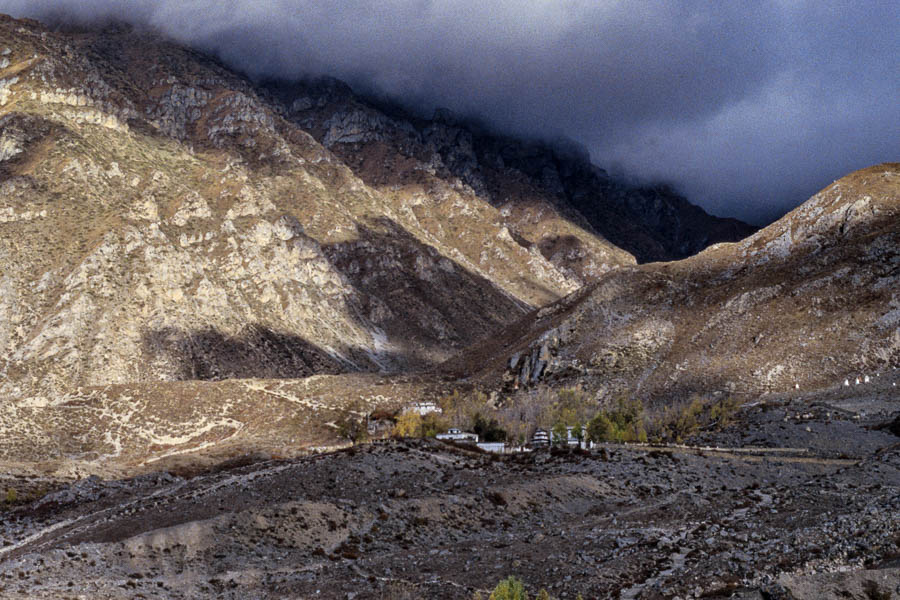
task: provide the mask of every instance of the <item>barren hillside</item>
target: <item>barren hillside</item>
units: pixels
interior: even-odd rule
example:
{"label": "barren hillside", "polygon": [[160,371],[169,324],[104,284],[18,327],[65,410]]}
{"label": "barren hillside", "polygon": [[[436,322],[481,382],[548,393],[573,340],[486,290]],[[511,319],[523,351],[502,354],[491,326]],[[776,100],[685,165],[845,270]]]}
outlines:
{"label": "barren hillside", "polygon": [[446,369],[458,374],[478,372],[482,380],[512,391],[542,382],[557,386],[583,386],[602,400],[630,394],[657,404],[682,401],[694,393],[751,396],[766,392],[831,388],[897,370],[900,365],[900,164],[885,164],[856,172],[833,183],[782,219],[740,243],[717,245],[688,260],[620,269],[555,304],[536,311],[499,336],[449,362]]}

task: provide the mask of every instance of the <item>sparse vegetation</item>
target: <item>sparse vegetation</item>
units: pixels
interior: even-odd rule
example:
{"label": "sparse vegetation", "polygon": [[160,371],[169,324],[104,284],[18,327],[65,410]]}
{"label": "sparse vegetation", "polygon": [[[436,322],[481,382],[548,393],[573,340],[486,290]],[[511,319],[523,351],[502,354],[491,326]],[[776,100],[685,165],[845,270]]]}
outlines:
{"label": "sparse vegetation", "polygon": [[720,429],[731,425],[740,406],[740,401],[728,397],[721,399],[708,398],[698,395],[693,395],[687,403],[679,407],[670,407],[654,416],[649,423],[650,436],[654,441],[671,442],[683,442],[703,429],[715,428]]}
{"label": "sparse vegetation", "polygon": [[359,443],[367,440],[368,438],[366,419],[362,417],[355,411],[346,411],[336,422],[339,436],[354,443]]}
{"label": "sparse vegetation", "polygon": [[506,579],[499,582],[490,595],[488,600],[528,600],[528,596],[523,583],[514,576],[511,576]]}
{"label": "sparse vegetation", "polygon": [[[490,595],[488,600],[530,600],[525,588],[525,584],[514,576],[511,576],[499,582]],[[553,600],[548,592],[542,587],[534,598],[537,600]],[[473,596],[473,600],[484,600],[480,592],[476,592]],[[581,599],[580,593],[577,599]]]}

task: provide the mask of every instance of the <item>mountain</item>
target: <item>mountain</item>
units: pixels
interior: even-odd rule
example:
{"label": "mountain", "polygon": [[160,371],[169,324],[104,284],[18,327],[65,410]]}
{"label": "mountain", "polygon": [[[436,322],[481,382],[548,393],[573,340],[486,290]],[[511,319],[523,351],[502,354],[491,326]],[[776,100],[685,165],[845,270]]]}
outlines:
{"label": "mountain", "polygon": [[[501,212],[476,197],[447,190],[421,190],[401,201],[366,185],[335,155],[287,120],[248,83],[208,58],[153,37],[117,30],[100,33],[55,34],[34,23],[2,20],[0,151],[0,253],[4,266],[0,299],[0,350],[3,393],[60,392],[79,386],[148,381],[240,377],[301,377],[317,373],[416,369],[435,363],[533,307],[570,292],[581,285],[524,242],[513,238]],[[563,231],[575,230],[594,248],[598,271],[633,261],[629,255],[556,216]]]}
{"label": "mountain", "polygon": [[[330,79],[300,82],[252,82],[212,58],[124,25],[100,30],[61,29],[0,17],[0,597],[163,597],[472,598],[512,575],[567,598],[885,598],[900,583],[900,451],[897,408],[900,351],[900,164],[883,164],[847,175],[763,230],[708,215],[665,186],[635,186],[608,176],[573,143],[516,140],[441,110],[428,120]],[[629,415],[688,445],[640,445],[600,442],[594,449],[559,447],[502,455],[430,440],[384,440],[355,444],[368,425],[377,438],[412,401],[443,403],[447,427],[462,419],[517,437],[529,428],[602,421],[621,399]]]}
{"label": "mountain", "polygon": [[740,243],[716,245],[684,261],[620,268],[564,299],[533,312],[503,333],[446,364],[448,371],[512,390],[547,382],[555,387],[582,387],[603,400],[632,395],[657,405],[683,401],[695,393],[752,397],[763,393],[843,387],[843,381],[895,372],[900,363],[900,163],[865,168],[836,181],[783,218]]}
{"label": "mountain", "polygon": [[[51,32],[38,23],[2,18],[0,55],[0,392],[5,398],[2,422],[54,456],[128,456],[139,461],[200,448],[252,446],[269,434],[278,449],[336,442],[335,416],[346,410],[362,412],[477,386],[505,395],[541,384],[589,389],[600,402],[629,393],[658,404],[700,393],[744,394],[837,385],[843,378],[896,365],[896,168],[890,164],[851,175],[773,225],[736,244],[717,244],[683,261],[637,265],[640,261],[683,255],[720,236],[740,237],[744,225],[710,217],[664,188],[631,188],[592,166],[578,147],[512,140],[440,111],[429,121],[361,96],[335,80],[253,83],[199,53],[123,26],[100,31]],[[266,430],[281,417],[304,421],[303,435]],[[63,449],[46,434],[58,427],[78,443]],[[277,397],[282,407],[261,421],[254,412]],[[166,412],[175,398],[191,399],[193,408]],[[9,439],[3,455],[17,457],[24,446]]]}
{"label": "mountain", "polygon": [[66,393],[80,386],[254,377],[281,378],[368,371],[397,372],[428,369],[535,308],[562,297],[604,273],[635,263],[635,259],[661,258],[695,251],[722,235],[739,235],[743,226],[713,218],[665,191],[628,188],[613,182],[574,151],[567,158],[547,146],[491,136],[456,123],[444,112],[430,122],[391,117],[335,81],[256,85],[204,55],[121,25],[98,31],[49,31],[38,23],[2,17],[0,87],[0,258],[5,266],[0,283],[0,393],[13,396]]}
{"label": "mountain", "polygon": [[693,255],[712,243],[741,240],[757,230],[738,220],[713,217],[664,185],[638,187],[616,179],[591,163],[588,152],[569,139],[553,142],[525,141],[492,133],[485,125],[461,118],[446,109],[438,109],[431,119],[417,118],[399,107],[359,97],[338,80],[323,79],[305,83],[268,82],[265,88],[285,106],[287,116],[335,153],[366,183],[388,192],[436,180],[477,195],[502,211],[513,230],[537,246],[545,257],[578,276],[591,278],[601,272],[587,264],[591,254],[578,230],[562,231],[544,215],[558,212],[569,220],[602,237],[634,256],[640,262],[674,260]]}

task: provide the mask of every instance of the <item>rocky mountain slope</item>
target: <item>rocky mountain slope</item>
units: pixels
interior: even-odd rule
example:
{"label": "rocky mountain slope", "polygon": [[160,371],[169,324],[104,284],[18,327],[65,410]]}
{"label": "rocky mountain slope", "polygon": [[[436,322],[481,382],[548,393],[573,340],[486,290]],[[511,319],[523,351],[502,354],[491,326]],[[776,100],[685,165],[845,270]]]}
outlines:
{"label": "rocky mountain slope", "polygon": [[636,262],[629,249],[642,259],[682,256],[713,240],[749,231],[736,222],[715,219],[662,190],[632,190],[609,179],[582,156],[471,130],[442,114],[430,122],[387,115],[337,82],[254,85],[205,56],[124,26],[98,31],[48,31],[38,23],[0,18],[0,262],[0,395],[60,394],[80,386],[237,377],[286,378],[321,373],[424,370],[532,310],[563,296],[604,273]]}
{"label": "rocky mountain slope", "polygon": [[[280,102],[209,58],[148,35],[117,27],[101,32],[51,32],[36,23],[0,19],[0,363],[1,394],[62,393],[81,385],[238,377],[301,377],[315,373],[422,369],[443,359],[529,310],[569,293],[590,277],[635,260],[578,223],[576,211],[566,211],[535,195],[545,223],[519,234],[509,214],[460,184],[433,177],[394,191],[368,185],[345,162],[292,121]],[[545,236],[578,239],[577,258],[544,256]]]}
{"label": "rocky mountain slope", "polygon": [[838,180],[782,219],[738,244],[719,244],[685,261],[619,269],[556,304],[537,310],[501,335],[447,364],[448,371],[461,375],[479,372],[479,379],[513,389],[546,382],[556,386],[582,386],[604,401],[628,394],[657,404],[680,401],[695,393],[748,397],[766,392],[831,388],[897,370],[900,361],[900,164],[886,164],[859,171]]}

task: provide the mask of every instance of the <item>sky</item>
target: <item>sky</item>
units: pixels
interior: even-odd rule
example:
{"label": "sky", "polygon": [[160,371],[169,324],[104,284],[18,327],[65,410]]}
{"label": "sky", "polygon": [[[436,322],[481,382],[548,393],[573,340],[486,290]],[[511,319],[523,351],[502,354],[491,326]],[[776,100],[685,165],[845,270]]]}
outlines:
{"label": "sky", "polygon": [[355,89],[389,96],[426,115],[439,106],[478,119],[503,132],[530,137],[569,138],[589,149],[593,162],[614,174],[645,182],[667,182],[709,212],[762,224],[773,220],[841,176],[861,167],[900,159],[900,8],[898,0],[718,0],[714,2],[678,0],[293,0],[0,0],[0,11],[15,16],[86,23],[115,19],[158,30],[178,41],[211,53],[253,77],[300,78],[324,74],[348,81]]}

